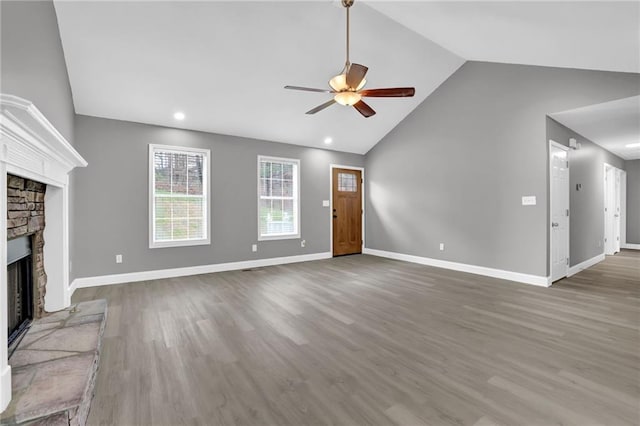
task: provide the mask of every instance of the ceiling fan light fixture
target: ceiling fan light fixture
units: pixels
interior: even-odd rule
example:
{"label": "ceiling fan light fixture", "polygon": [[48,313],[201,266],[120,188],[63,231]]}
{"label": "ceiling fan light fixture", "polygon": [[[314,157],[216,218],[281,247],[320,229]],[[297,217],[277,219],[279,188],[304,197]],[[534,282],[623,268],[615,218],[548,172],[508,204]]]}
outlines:
{"label": "ceiling fan light fixture", "polygon": [[346,74],[343,73],[335,76],[329,81],[329,85],[336,91],[339,92],[347,90],[349,88],[346,82]]}
{"label": "ceiling fan light fixture", "polygon": [[355,104],[361,100],[361,94],[351,91],[346,91],[338,93],[334,96],[334,100],[338,103],[345,106],[351,106]]}
{"label": "ceiling fan light fixture", "polygon": [[[329,82],[329,86],[337,92],[345,91],[351,89],[346,81],[346,73],[342,73],[333,77]],[[355,89],[355,91],[359,91],[364,87],[367,79],[363,78]]]}

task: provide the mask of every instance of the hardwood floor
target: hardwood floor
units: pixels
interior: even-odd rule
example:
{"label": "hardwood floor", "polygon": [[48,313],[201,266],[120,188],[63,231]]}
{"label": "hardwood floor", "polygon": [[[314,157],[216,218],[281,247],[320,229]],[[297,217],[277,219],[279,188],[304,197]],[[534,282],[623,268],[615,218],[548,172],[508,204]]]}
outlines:
{"label": "hardwood floor", "polygon": [[77,290],[73,301],[106,298],[110,306],[101,362],[89,424],[140,425],[220,424],[289,425],[317,424],[436,425],[596,424],[627,425],[640,424],[640,252],[625,251],[548,289],[363,255],[289,265]]}

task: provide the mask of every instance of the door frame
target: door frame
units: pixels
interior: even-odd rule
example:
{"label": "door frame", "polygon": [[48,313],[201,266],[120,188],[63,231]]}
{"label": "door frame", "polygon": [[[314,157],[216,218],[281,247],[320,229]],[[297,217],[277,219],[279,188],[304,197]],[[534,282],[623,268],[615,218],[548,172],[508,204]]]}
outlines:
{"label": "door frame", "polygon": [[[553,247],[552,226],[551,226],[553,211],[553,176],[551,148],[553,147],[563,150],[567,152],[567,161],[569,164],[569,178],[567,181],[567,191],[569,195],[568,203],[569,205],[569,215],[567,221],[567,239],[566,243],[567,251],[567,255],[570,263],[571,256],[570,243],[570,226],[572,211],[571,213],[570,193],[571,195],[570,176],[570,148],[555,141],[550,139],[549,141],[548,158],[549,180],[549,201],[548,220],[547,224],[548,228],[549,248],[548,256],[549,266],[549,285],[553,284]],[[567,264],[566,269],[567,273],[565,277],[568,275],[571,264]]]}
{"label": "door frame", "polygon": [[332,162],[329,166],[329,215],[330,231],[329,235],[331,256],[333,257],[333,169],[337,168],[340,169],[357,170],[361,172],[361,177],[362,181],[361,185],[362,207],[362,227],[361,231],[362,239],[362,251],[364,251],[365,245],[365,217],[366,213],[365,202],[365,171],[364,167],[334,164]]}
{"label": "door frame", "polygon": [[[604,207],[602,211],[603,215],[603,231],[604,238],[608,238],[607,229],[607,215],[604,209],[607,208],[607,202],[608,192],[606,176],[607,178],[607,169],[612,169],[613,173],[620,176],[620,184],[618,188],[620,204],[619,221],[618,220],[619,227],[618,231],[619,237],[619,248],[618,253],[626,244],[626,171],[605,162],[603,165],[603,179],[604,197],[603,201]],[[606,255],[613,255],[616,253],[615,248],[615,241],[613,253],[609,253],[607,250],[607,242],[603,241],[603,253]]]}

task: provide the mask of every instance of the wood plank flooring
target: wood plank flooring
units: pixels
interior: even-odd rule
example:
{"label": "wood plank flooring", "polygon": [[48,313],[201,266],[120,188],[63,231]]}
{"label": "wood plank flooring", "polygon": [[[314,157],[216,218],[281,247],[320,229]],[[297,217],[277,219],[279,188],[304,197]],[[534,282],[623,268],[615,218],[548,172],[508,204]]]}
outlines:
{"label": "wood plank flooring", "polygon": [[640,425],[640,252],[625,251],[548,289],[363,255],[281,266],[77,290],[73,301],[107,298],[109,307],[102,357],[89,423],[121,425],[363,425],[582,425]]}

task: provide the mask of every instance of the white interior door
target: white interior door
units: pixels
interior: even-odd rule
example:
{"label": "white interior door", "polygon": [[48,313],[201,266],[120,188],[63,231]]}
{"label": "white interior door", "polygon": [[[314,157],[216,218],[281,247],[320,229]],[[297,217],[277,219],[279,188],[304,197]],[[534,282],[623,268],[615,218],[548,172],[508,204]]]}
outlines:
{"label": "white interior door", "polygon": [[619,219],[620,223],[620,236],[619,241],[621,249],[625,247],[626,241],[626,214],[627,210],[626,197],[627,190],[626,183],[627,176],[626,171],[620,171],[620,207],[619,205],[620,211]]}
{"label": "white interior door", "polygon": [[613,208],[612,197],[613,191],[612,186],[613,180],[613,168],[605,165],[604,178],[604,207],[605,227],[604,238],[605,254],[610,255],[614,254],[613,243]]}
{"label": "white interior door", "polygon": [[605,201],[605,254],[612,255],[620,251],[621,221],[621,179],[622,171],[612,166],[605,165]]}
{"label": "white interior door", "polygon": [[613,235],[613,239],[614,253],[620,252],[621,242],[621,177],[622,171],[619,169],[615,169],[614,200],[614,204]]}
{"label": "white interior door", "polygon": [[551,202],[550,210],[551,228],[550,232],[551,236],[551,278],[552,282],[568,275],[569,261],[569,171],[568,150],[569,149],[551,142],[550,146]]}

